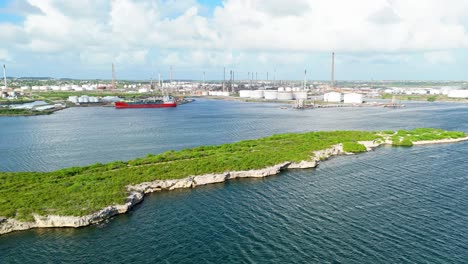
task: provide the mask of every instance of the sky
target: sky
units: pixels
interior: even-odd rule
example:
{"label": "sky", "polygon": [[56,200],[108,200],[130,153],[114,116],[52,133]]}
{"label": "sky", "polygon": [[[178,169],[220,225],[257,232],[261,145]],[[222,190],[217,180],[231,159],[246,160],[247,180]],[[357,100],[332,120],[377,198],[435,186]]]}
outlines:
{"label": "sky", "polygon": [[115,64],[117,79],[151,79],[160,75],[167,80],[172,65],[174,79],[202,79],[204,71],[207,79],[218,80],[223,79],[223,68],[235,71],[235,79],[247,79],[249,72],[255,72],[259,79],[273,79],[302,79],[306,68],[308,80],[326,80],[330,78],[331,52],[336,52],[335,75],[337,80],[468,80],[468,0],[207,0],[0,0],[0,63],[7,65],[7,75],[17,77],[25,76],[88,79],[111,79],[111,63]]}

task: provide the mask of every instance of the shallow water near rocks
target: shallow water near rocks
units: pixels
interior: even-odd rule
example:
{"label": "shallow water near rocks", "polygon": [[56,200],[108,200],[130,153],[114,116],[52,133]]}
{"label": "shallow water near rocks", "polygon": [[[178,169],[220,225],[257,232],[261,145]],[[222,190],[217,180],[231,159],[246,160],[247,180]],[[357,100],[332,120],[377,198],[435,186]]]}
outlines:
{"label": "shallow water near rocks", "polygon": [[[243,179],[185,190],[157,193],[150,195],[130,213],[118,216],[100,225],[76,229],[37,229],[0,236],[0,263],[59,263],[64,262],[87,263],[109,262],[218,263],[222,262],[245,263],[271,262],[282,263],[338,262],[351,263],[463,263],[468,261],[468,166],[468,143],[460,143],[400,148],[382,147],[373,152],[357,155],[336,157],[322,163],[317,169],[293,170],[263,179]],[[276,133],[345,129],[377,130],[422,127],[437,127],[468,132],[468,104],[409,104],[405,109],[360,108],[299,111],[278,109],[282,105],[199,100],[175,109],[116,110],[111,108],[92,108],[68,109],[49,116],[0,118],[0,170],[5,171],[40,170],[45,171],[68,166],[129,159],[147,154],[208,144],[216,144],[270,135]]]}

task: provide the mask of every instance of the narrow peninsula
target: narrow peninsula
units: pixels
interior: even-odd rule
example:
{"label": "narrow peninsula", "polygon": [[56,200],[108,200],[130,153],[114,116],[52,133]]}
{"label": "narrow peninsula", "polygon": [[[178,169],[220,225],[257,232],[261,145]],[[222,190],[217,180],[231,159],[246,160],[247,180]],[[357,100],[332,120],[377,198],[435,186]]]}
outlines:
{"label": "narrow peninsula", "polygon": [[404,146],[408,147],[420,144],[449,143],[468,140],[468,135],[463,132],[448,131],[430,128],[418,128],[413,130],[383,131],[374,132],[362,131],[338,131],[285,134],[275,135],[263,138],[213,146],[205,146],[177,151],[170,151],[156,155],[152,155],[124,162],[118,161],[105,164],[99,163],[83,167],[73,167],[50,172],[0,172],[0,234],[33,228],[52,227],[79,227],[98,223],[115,215],[124,213],[143,200],[144,194],[156,191],[189,188],[207,184],[223,182],[230,179],[250,177],[264,177],[277,174],[286,169],[314,168],[319,162],[335,155],[365,152],[381,145]]}

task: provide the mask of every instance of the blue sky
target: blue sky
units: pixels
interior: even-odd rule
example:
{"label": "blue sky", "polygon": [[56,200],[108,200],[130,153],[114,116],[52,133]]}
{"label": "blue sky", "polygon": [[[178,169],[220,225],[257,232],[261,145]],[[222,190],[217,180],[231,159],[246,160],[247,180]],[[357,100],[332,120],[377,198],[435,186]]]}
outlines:
{"label": "blue sky", "polygon": [[266,71],[272,77],[275,68],[277,79],[301,79],[306,68],[309,80],[324,80],[330,77],[330,53],[336,51],[336,78],[340,80],[468,80],[468,15],[468,0],[450,0],[450,6],[444,0],[327,0],[227,0],[221,1],[199,0],[88,0],[78,1],[56,0],[0,0],[0,63],[6,63],[9,76],[44,76],[78,78],[111,78],[111,62],[115,64],[117,77],[121,79],[148,79],[160,73],[166,79],[169,74],[169,66],[173,66],[175,79],[200,79],[205,71],[208,79],[222,79],[223,68],[235,71],[236,79],[247,78],[248,72],[258,72],[259,78],[266,78]]}

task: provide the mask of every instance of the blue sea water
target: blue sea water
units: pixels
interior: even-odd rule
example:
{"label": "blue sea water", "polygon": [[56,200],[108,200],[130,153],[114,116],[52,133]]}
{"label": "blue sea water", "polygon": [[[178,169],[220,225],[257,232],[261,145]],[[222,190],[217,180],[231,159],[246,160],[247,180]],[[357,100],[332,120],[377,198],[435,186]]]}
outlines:
{"label": "blue sea water", "polygon": [[[103,224],[79,229],[37,229],[0,236],[0,263],[130,263],[430,263],[464,263],[468,262],[468,143],[458,143],[404,148],[382,147],[373,152],[352,156],[337,157],[324,162],[316,169],[288,171],[265,179],[245,179],[191,189],[157,193],[147,196],[144,201],[128,214],[118,216]],[[279,109],[283,105],[209,100],[201,99],[174,109],[142,109],[118,110],[111,108],[72,108],[46,116],[0,118],[0,171],[47,171],[65,167],[117,160],[126,160],[152,153],[210,144],[217,144],[266,136],[277,133],[346,129],[373,130],[424,127],[435,127],[468,132],[468,105],[444,103],[411,103],[402,109],[368,108],[338,108],[305,110]]]}

